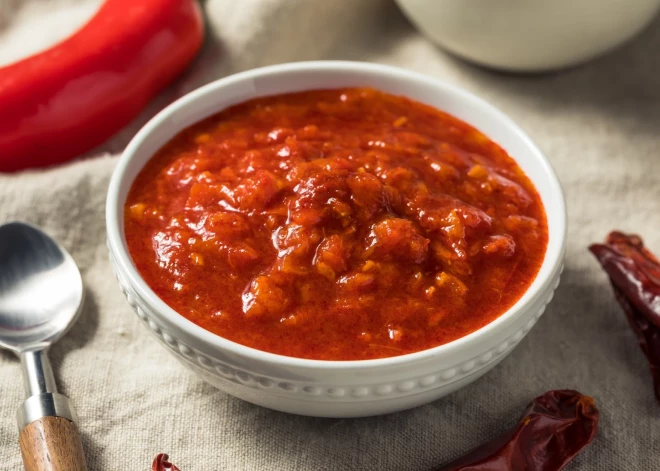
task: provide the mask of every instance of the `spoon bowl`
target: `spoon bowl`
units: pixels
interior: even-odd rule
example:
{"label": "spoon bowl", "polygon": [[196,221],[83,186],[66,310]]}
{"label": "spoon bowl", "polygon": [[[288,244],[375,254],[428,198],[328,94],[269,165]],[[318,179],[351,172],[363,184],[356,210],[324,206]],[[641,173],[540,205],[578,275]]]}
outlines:
{"label": "spoon bowl", "polygon": [[79,315],[83,297],[83,285],[79,270],[71,256],[51,238],[36,227],[24,223],[14,222],[0,226],[0,309],[0,346],[18,353],[28,349],[45,348],[62,336]]}

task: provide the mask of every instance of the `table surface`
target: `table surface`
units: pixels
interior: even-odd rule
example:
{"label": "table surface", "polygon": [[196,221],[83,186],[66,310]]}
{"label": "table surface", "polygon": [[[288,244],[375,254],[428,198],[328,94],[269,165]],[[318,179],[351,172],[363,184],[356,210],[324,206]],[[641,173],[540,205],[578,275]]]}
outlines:
{"label": "table surface", "polygon": [[[183,470],[430,470],[494,436],[515,422],[530,399],[550,389],[573,388],[595,397],[602,415],[598,438],[567,469],[652,471],[660,460],[660,406],[654,400],[648,366],[610,290],[605,275],[586,249],[590,242],[602,240],[611,228],[641,233],[651,248],[660,253],[660,19],[629,44],[584,66],[554,74],[527,76],[502,74],[479,68],[447,55],[420,36],[389,0],[314,2],[304,0],[205,1],[210,38],[194,67],[119,135],[84,160],[52,170],[0,177],[0,221],[19,219],[38,224],[64,244],[80,266],[88,296],[83,316],[70,333],[50,350],[60,389],[72,399],[77,408],[90,470],[146,470],[157,453],[166,451]],[[381,417],[352,420],[315,419],[288,415],[257,407],[221,393],[183,369],[142,327],[121,295],[111,271],[105,247],[104,204],[106,188],[118,154],[138,128],[162,106],[199,85],[230,73],[262,65],[305,59],[351,59],[397,65],[437,77],[474,92],[505,111],[526,130],[551,160],[564,186],[568,203],[569,229],[566,269],[555,298],[540,321],[509,357],[485,377],[449,397],[417,409]],[[3,469],[21,470],[14,414],[23,397],[18,363],[9,353],[0,353],[0,406],[6,419],[0,421],[0,461]],[[20,48],[39,47],[30,41],[29,26],[41,2],[27,1],[30,8],[20,8],[20,1],[4,3],[0,10],[0,59]],[[54,0],[50,6],[77,8],[79,25],[98,0]],[[55,37],[75,22],[59,24],[48,33]]]}

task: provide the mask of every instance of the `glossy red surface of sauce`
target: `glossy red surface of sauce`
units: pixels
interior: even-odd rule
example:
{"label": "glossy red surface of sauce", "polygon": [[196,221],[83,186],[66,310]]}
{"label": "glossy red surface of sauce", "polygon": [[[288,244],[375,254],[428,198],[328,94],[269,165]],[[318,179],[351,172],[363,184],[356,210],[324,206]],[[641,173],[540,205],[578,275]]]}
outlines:
{"label": "glossy red surface of sauce", "polygon": [[428,349],[467,335],[497,318],[519,299],[534,279],[544,259],[548,237],[547,223],[540,197],[531,182],[504,150],[466,123],[423,104],[368,88],[311,91],[256,99],[232,107],[183,131],[156,153],[134,182],[125,207],[125,234],[132,259],[146,282],[168,305],[198,325],[227,339],[261,350],[296,357],[329,360],[354,360],[387,357]]}

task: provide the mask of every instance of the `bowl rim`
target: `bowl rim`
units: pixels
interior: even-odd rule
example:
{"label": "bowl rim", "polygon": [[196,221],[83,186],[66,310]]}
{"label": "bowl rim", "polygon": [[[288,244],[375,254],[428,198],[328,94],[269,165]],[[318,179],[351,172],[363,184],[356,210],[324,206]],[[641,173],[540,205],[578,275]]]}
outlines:
{"label": "bowl rim", "polygon": [[[234,74],[212,82],[194,90],[173,102],[148,121],[131,140],[121,155],[111,177],[106,200],[106,225],[109,250],[114,261],[118,266],[120,275],[146,304],[168,322],[188,335],[216,348],[250,360],[288,366],[306,370],[345,371],[398,366],[413,362],[436,359],[445,355],[455,354],[470,346],[493,337],[503,328],[526,311],[542,296],[561,270],[566,246],[567,222],[566,203],[560,182],[549,161],[531,139],[510,117],[488,102],[461,88],[430,76],[393,66],[362,62],[344,61],[307,61],[261,67]],[[513,306],[489,323],[469,334],[442,345],[420,351],[397,356],[374,359],[356,360],[322,360],[293,357],[263,351],[237,343],[213,333],[195,324],[166,304],[147,284],[142,278],[129,255],[120,221],[123,217],[123,203],[119,204],[120,190],[131,162],[141,144],[162,123],[203,96],[237,83],[267,76],[300,72],[314,72],[339,71],[383,74],[390,77],[426,84],[487,111],[503,124],[534,154],[557,198],[559,205],[556,231],[560,240],[552,248],[549,241],[542,265],[529,288]]]}

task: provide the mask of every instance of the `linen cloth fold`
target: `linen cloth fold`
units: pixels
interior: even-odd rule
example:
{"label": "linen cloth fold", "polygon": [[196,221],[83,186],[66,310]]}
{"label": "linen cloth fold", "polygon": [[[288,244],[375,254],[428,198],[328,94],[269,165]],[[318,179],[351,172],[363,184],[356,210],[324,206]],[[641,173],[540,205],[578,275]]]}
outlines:
{"label": "linen cloth fold", "polygon": [[[426,471],[456,457],[512,425],[532,398],[550,389],[573,388],[595,397],[603,415],[596,440],[568,468],[572,470],[656,470],[660,462],[660,406],[655,402],[648,367],[596,261],[586,251],[588,243],[601,240],[612,227],[640,233],[657,254],[660,247],[660,19],[633,41],[602,58],[578,68],[550,75],[518,76],[491,72],[452,58],[419,35],[390,0],[209,0],[203,3],[208,25],[208,38],[201,54],[185,75],[153,102],[133,123],[84,159],[53,169],[0,176],[0,221],[25,220],[39,225],[68,248],[81,268],[88,297],[82,318],[50,352],[61,390],[71,398],[79,416],[89,470],[147,470],[156,454],[165,451],[183,471],[234,470],[384,470]],[[147,119],[173,99],[211,80],[256,66],[309,59],[343,59],[372,61],[405,67],[454,83],[492,102],[521,124],[554,164],[566,191],[569,214],[569,235],[565,274],[552,302],[536,326],[508,358],[482,379],[446,398],[412,410],[380,417],[349,420],[313,419],[280,413],[246,403],[214,389],[180,366],[140,324],[117,287],[106,255],[104,205],[109,178],[123,147]],[[0,4],[0,63],[8,63],[68,35],[94,13],[100,0],[3,0]],[[14,414],[23,397],[18,363],[10,353],[1,352],[0,365],[0,470],[22,470]]]}

